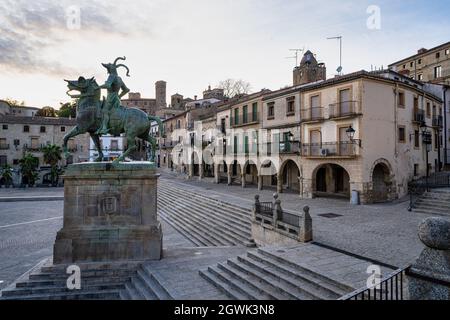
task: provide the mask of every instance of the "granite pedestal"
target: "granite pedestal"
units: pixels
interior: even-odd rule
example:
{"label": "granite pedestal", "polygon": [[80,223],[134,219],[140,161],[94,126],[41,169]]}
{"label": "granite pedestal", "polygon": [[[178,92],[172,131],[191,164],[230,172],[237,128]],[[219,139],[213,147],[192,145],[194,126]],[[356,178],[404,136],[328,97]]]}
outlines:
{"label": "granite pedestal", "polygon": [[159,260],[162,256],[162,232],[161,225],[157,218],[157,180],[159,176],[156,172],[155,165],[149,162],[135,162],[114,164],[103,162],[99,163],[81,163],[68,166],[64,176],[64,217],[63,228],[58,232],[54,246],[53,264],[80,262],[147,260]]}

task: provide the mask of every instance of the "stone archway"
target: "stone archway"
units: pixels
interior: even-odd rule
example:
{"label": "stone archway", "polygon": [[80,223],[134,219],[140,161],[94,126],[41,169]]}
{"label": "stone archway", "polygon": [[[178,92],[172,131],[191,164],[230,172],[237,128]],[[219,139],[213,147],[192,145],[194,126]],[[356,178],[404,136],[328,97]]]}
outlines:
{"label": "stone archway", "polygon": [[372,168],[371,173],[372,192],[371,193],[371,202],[384,202],[392,200],[396,197],[393,188],[394,183],[392,179],[392,172],[391,167],[388,161],[383,159],[380,159],[375,162]]}
{"label": "stone archway", "polygon": [[200,174],[200,164],[198,154],[195,152],[193,152],[191,156],[191,165],[190,163],[191,169],[191,176],[199,176]]}
{"label": "stone archway", "polygon": [[243,175],[245,183],[244,186],[248,184],[255,185],[258,183],[258,170],[257,166],[252,160],[248,160],[243,167]]}
{"label": "stone archway", "polygon": [[312,179],[312,189],[315,196],[320,197],[339,197],[350,198],[350,176],[347,170],[343,167],[339,165],[331,163],[327,163],[318,166],[313,172]]}
{"label": "stone archway", "polygon": [[261,185],[263,187],[277,187],[278,181],[277,173],[278,173],[277,169],[274,163],[270,160],[266,160],[262,162],[259,172],[260,175],[262,180]]}
{"label": "stone archway", "polygon": [[241,184],[241,173],[242,168],[238,161],[236,160],[234,160],[231,164],[229,170],[230,171],[229,174],[231,174],[231,183],[236,183]]}
{"label": "stone archway", "polygon": [[281,174],[281,181],[282,191],[288,190],[289,191],[293,191],[297,193],[300,191],[300,168],[294,160],[289,159],[285,161],[282,165],[280,170]]}

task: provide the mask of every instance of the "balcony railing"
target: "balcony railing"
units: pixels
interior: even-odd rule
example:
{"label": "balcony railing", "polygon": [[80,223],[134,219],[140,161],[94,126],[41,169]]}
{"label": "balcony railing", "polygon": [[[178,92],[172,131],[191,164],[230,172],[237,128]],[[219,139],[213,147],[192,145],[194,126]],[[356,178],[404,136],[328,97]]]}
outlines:
{"label": "balcony railing", "polygon": [[425,121],[425,114],[424,110],[415,110],[414,114],[413,115],[413,122],[422,123]]}
{"label": "balcony railing", "polygon": [[23,147],[25,151],[34,152],[38,152],[42,150],[40,149],[42,149],[44,145],[40,144],[42,145],[36,146],[28,146],[26,143]]}
{"label": "balcony railing", "polygon": [[335,118],[339,118],[356,116],[358,114],[357,101],[344,101],[333,104],[329,104],[329,117],[330,119]]}
{"label": "balcony railing", "polygon": [[323,108],[321,107],[313,107],[307,109],[301,110],[301,122],[311,122],[320,121],[324,120],[323,112]]}
{"label": "balcony railing", "polygon": [[5,143],[0,143],[0,150],[6,150],[10,148],[10,145]]}
{"label": "balcony railing", "polygon": [[232,117],[230,119],[230,125],[233,127],[237,126],[241,126],[249,124],[254,124],[259,122],[259,114],[257,113],[246,113],[248,114],[241,115],[240,114],[238,118]]}
{"label": "balcony railing", "polygon": [[433,116],[432,119],[432,126],[435,127],[442,128],[443,126],[443,117],[441,116]]}
{"label": "balcony railing", "polygon": [[307,157],[351,157],[357,155],[356,150],[356,144],[346,141],[340,142],[331,142],[321,143],[303,144],[302,149],[302,156]]}
{"label": "balcony railing", "polygon": [[280,144],[279,150],[280,154],[300,154],[301,150],[300,143],[299,141],[281,141]]}

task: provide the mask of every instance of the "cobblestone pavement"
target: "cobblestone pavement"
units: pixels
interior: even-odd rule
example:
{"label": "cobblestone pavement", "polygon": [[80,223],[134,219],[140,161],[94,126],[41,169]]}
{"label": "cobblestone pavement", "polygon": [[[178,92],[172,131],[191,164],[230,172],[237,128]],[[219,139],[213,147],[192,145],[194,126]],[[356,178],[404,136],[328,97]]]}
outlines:
{"label": "cobblestone pavement", "polygon": [[[411,263],[421,251],[423,247],[417,237],[417,226],[427,215],[407,211],[407,201],[388,204],[353,206],[346,201],[333,199],[312,199],[302,200],[295,194],[285,193],[280,195],[283,208],[294,211],[300,211],[304,205],[310,206],[313,219],[315,241],[345,250],[393,265],[400,266]],[[0,203],[0,289],[4,288],[12,281],[43,259],[52,255],[52,248],[56,233],[62,226],[63,201],[41,202],[8,202]],[[250,208],[255,194],[260,194],[262,201],[271,201],[274,190],[258,191],[254,186],[243,189],[239,186],[218,185],[205,181],[189,180],[163,172],[159,183],[175,183],[188,189],[236,204]],[[63,188],[34,188],[32,189],[0,189],[0,197],[63,196]],[[191,243],[166,224],[163,224],[164,234],[164,246],[167,250],[192,247]],[[323,213],[335,213],[342,216],[331,219],[319,216]]]}
{"label": "cobblestone pavement", "polygon": [[52,254],[56,233],[62,226],[62,219],[63,201],[53,202],[16,202],[0,203],[0,289],[4,288],[18,277],[30,269],[39,262]]}
{"label": "cobblestone pavement", "polygon": [[[407,198],[393,203],[355,206],[350,204],[347,200],[323,198],[309,199],[300,199],[298,195],[293,193],[282,193],[280,197],[284,209],[301,212],[303,206],[308,205],[313,219],[314,241],[322,243],[376,260],[399,267],[409,264],[414,261],[424,247],[417,237],[417,228],[421,221],[430,215],[407,211],[409,203]],[[209,197],[221,199],[244,207],[251,208],[255,194],[260,194],[260,201],[271,201],[275,189],[268,189],[260,191],[254,186],[249,186],[244,189],[239,185],[228,186],[224,184],[213,184],[210,179],[200,181],[196,178],[188,180],[184,177],[175,175],[170,172],[162,171],[161,182],[175,183],[180,186],[184,186],[191,191],[206,192]],[[325,218],[318,214],[333,213],[341,215],[335,218]]]}

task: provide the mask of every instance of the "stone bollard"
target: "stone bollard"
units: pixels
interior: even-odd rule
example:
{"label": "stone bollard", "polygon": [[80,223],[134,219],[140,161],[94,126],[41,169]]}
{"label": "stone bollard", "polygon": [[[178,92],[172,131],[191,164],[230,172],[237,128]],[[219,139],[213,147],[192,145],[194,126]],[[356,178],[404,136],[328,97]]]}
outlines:
{"label": "stone bollard", "polygon": [[303,213],[300,217],[299,226],[300,227],[299,234],[299,241],[304,242],[309,242],[313,240],[313,239],[312,219],[309,213],[310,208],[306,205],[303,209]]}
{"label": "stone bollard", "polygon": [[428,218],[421,223],[418,230],[418,235],[425,247],[418,258],[413,264],[407,272],[408,278],[410,300],[450,300],[450,221],[440,218]]}
{"label": "stone bollard", "polygon": [[273,226],[276,227],[277,225],[277,221],[281,219],[282,211],[281,205],[281,201],[282,200],[278,199],[278,194],[276,193],[274,193],[273,198],[274,196],[273,213]]}
{"label": "stone bollard", "polygon": [[253,208],[253,220],[256,221],[256,213],[260,213],[260,206],[259,195],[255,195],[254,198],[255,200]]}

